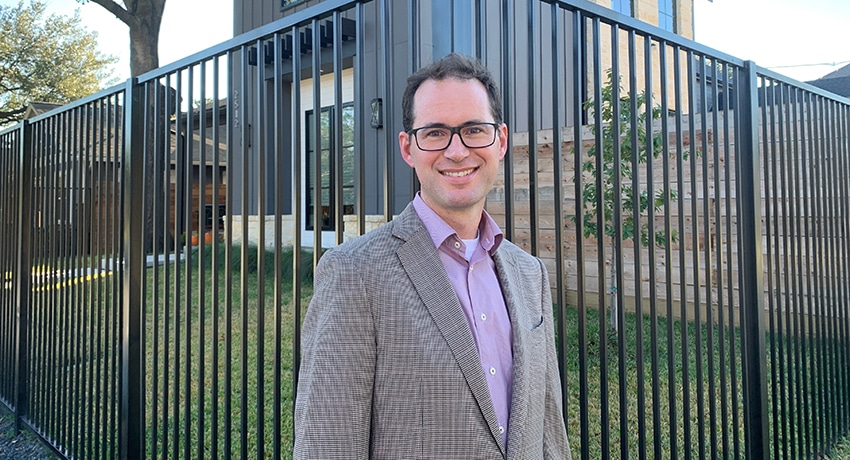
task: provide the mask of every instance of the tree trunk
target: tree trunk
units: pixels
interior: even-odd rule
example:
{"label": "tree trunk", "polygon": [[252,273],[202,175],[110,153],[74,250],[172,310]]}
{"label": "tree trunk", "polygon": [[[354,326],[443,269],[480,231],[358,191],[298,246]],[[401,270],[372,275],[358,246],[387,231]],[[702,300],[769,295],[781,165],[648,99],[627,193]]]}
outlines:
{"label": "tree trunk", "polygon": [[137,0],[132,2],[126,2],[128,9],[134,20],[129,23],[131,72],[134,77],[159,67],[158,50],[158,40],[162,18],[164,10],[165,0]]}
{"label": "tree trunk", "polygon": [[[153,228],[155,222],[162,223],[167,217],[167,195],[169,188],[168,160],[170,142],[163,140],[155,146],[154,128],[157,124],[155,118],[159,118],[159,127],[166,119],[166,110],[154,111],[154,99],[148,101],[150,113],[156,115],[148,120],[145,143],[149,148],[145,160],[145,185],[146,195],[144,213],[144,245],[145,253],[150,253],[157,249],[163,249],[162,241],[153,241]],[[165,0],[139,0],[128,4],[128,8],[132,9],[135,20],[130,23],[129,31],[130,37],[130,55],[131,75],[135,77],[159,67],[158,48],[158,39]],[[174,235],[165,235],[165,247],[172,248],[174,243]],[[160,159],[157,169],[155,159],[158,155]],[[155,190],[155,185],[159,185],[164,190]],[[159,177],[159,181],[154,180]]]}
{"label": "tree trunk", "polygon": [[[113,14],[128,26],[130,39],[130,58],[131,76],[135,77],[159,67],[158,50],[159,33],[166,0],[123,0],[124,7],[112,0],[90,0]],[[162,247],[154,243],[152,233],[154,221],[154,212],[156,212],[156,221],[161,223],[166,216],[166,194],[160,189],[158,194],[154,187],[156,177],[165,178],[162,185],[164,192],[168,190],[168,165],[170,142],[166,139],[162,139],[159,145],[155,145],[155,126],[162,126],[169,111],[161,103],[159,112],[155,111],[155,102],[153,98],[147,101],[149,113],[154,115],[148,118],[144,143],[147,148],[145,166],[144,247],[147,254],[155,248]],[[166,246],[172,247],[174,235],[166,235]],[[154,160],[158,155],[160,159],[158,169]]]}

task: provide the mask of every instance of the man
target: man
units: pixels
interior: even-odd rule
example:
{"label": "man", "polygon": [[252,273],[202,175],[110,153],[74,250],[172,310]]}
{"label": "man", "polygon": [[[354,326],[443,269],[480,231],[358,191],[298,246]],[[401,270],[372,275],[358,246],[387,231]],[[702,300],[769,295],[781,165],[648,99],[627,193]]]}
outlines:
{"label": "man", "polygon": [[295,458],[396,459],[570,459],[563,416],[558,368],[555,351],[551,293],[544,264],[507,241],[483,207],[507,148],[508,130],[502,119],[500,96],[490,72],[477,61],[453,54],[411,75],[403,100],[404,131],[398,135],[403,160],[415,169],[422,189],[396,220],[325,253],[317,269],[313,296],[303,327],[303,351],[295,413]]}

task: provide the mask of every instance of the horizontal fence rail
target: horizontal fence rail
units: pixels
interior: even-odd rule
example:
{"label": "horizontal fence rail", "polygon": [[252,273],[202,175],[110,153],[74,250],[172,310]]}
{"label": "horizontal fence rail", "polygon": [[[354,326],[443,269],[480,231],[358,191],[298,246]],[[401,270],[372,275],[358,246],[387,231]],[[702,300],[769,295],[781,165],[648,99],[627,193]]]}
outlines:
{"label": "horizontal fence rail", "polygon": [[393,219],[418,187],[396,146],[401,125],[400,98],[408,73],[452,49],[479,56],[501,81],[510,148],[486,206],[511,240],[544,261],[552,279],[567,431],[575,458],[818,458],[850,430],[850,321],[847,260],[850,200],[850,102],[585,1],[472,2],[466,21],[441,20],[439,14],[463,15],[462,7],[444,13],[430,1],[336,0],[319,3],[195,55],[0,132],[0,204],[2,289],[0,298],[0,382],[0,401],[64,458],[290,458],[302,323],[312,291],[312,272],[323,251]]}

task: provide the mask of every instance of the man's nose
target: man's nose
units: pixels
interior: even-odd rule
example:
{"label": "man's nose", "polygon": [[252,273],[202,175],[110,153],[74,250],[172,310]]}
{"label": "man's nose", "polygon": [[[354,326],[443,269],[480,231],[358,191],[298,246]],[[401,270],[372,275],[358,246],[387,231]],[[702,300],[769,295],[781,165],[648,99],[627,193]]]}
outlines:
{"label": "man's nose", "polygon": [[446,157],[455,161],[461,160],[469,155],[469,150],[463,143],[461,138],[460,133],[452,133],[452,137],[450,138],[450,142],[444,153]]}

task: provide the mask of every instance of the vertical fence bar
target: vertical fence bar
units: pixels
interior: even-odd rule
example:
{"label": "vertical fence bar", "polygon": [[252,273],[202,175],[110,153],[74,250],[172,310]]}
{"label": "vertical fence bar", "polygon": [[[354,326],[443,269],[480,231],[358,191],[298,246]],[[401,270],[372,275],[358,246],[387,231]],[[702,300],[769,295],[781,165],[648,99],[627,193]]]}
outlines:
{"label": "vertical fence bar", "polygon": [[[502,22],[501,26],[503,31],[501,44],[502,56],[501,76],[502,80],[502,90],[506,95],[503,99],[504,122],[510,126],[514,126],[513,120],[515,85],[515,79],[510,76],[515,69],[514,60],[514,35],[512,31],[513,22],[515,17],[513,1],[503,1],[501,13]],[[504,192],[505,238],[513,241],[515,232],[514,205],[514,190],[513,143],[512,136],[508,136],[508,148],[502,163],[504,175]]]}
{"label": "vertical fence bar", "polygon": [[534,255],[538,255],[538,243],[539,231],[538,216],[539,212],[538,173],[537,162],[538,158],[537,137],[537,106],[536,84],[539,62],[538,52],[539,48],[536,38],[539,31],[538,6],[535,0],[527,0],[527,15],[526,19],[528,29],[527,42],[527,86],[526,90],[527,96],[527,107],[528,139],[527,143],[528,157],[527,161],[528,167],[529,239],[530,243],[529,252]]}
{"label": "vertical fence bar", "polygon": [[[719,101],[723,86],[718,81],[718,68],[722,69],[721,74],[726,81],[726,65],[715,62],[712,66],[713,97],[712,102],[714,108],[712,117],[714,137],[713,149],[714,157],[715,217],[716,221],[715,226],[716,253],[715,257],[717,269],[716,276],[718,290],[717,297],[718,337],[717,341],[719,352],[718,360],[719,364],[721,404],[721,427],[727,427],[729,418],[728,387],[727,363],[724,320],[725,298],[722,291],[724,286],[724,273],[722,268],[724,263],[728,263],[728,259],[724,259],[723,245],[723,225],[721,220],[723,215],[722,198],[723,180],[720,168],[722,159],[724,165],[724,169],[728,169],[727,153],[724,149],[722,157],[720,148],[721,126],[719,120]],[[729,430],[723,428],[721,436],[721,444],[724,459],[729,457]]]}
{"label": "vertical fence bar", "polygon": [[[185,286],[180,283],[185,277],[184,272],[187,268],[183,262],[183,256],[188,255],[192,237],[187,232],[187,192],[185,188],[186,163],[184,146],[181,138],[184,122],[179,114],[183,95],[183,81],[182,74],[178,72],[175,79],[175,89],[168,88],[174,95],[173,108],[170,104],[167,109],[169,118],[172,118],[174,131],[170,133],[168,139],[173,138],[175,167],[174,186],[174,221],[173,234],[177,237],[179,242],[175,247],[175,259],[172,282],[173,298],[170,302],[172,310],[173,330],[172,348],[173,352],[173,377],[171,391],[172,406],[171,413],[172,456],[177,459],[182,449],[188,449],[185,445],[181,445],[179,436],[189,430],[185,419],[180,423],[181,396],[180,391],[181,369],[183,365],[181,332],[185,326],[181,314],[181,306],[185,293]],[[166,147],[164,151],[169,152],[170,147]]]}
{"label": "vertical fence bar", "polygon": [[[294,430],[296,429],[294,421],[294,413],[300,365],[301,340],[302,302],[301,296],[302,288],[300,280],[301,270],[301,257],[302,187],[302,158],[300,114],[301,106],[301,78],[293,78],[292,84],[291,125],[291,151],[293,195],[292,207],[293,223],[293,307],[294,313],[293,336],[293,359],[292,392],[293,433],[291,437],[294,443]],[[300,75],[302,66],[300,48],[295,45],[292,54],[292,69],[293,75]],[[360,20],[363,16],[362,9],[358,10],[358,41],[363,37],[362,24]],[[292,27],[291,32],[293,43],[297,43],[297,39],[299,32],[297,27]],[[358,211],[361,215],[360,221],[361,231],[363,227],[363,211],[361,207]],[[362,54],[358,54],[358,59],[362,62]],[[363,200],[361,192],[361,205]]]}
{"label": "vertical fence bar", "polygon": [[[602,455],[606,457],[610,454],[609,400],[608,371],[607,326],[604,313],[606,308],[604,289],[605,285],[604,238],[597,238],[596,248],[598,255],[597,260],[599,312],[598,319],[598,354],[600,361],[599,371],[600,385],[600,421]],[[601,42],[601,20],[597,17],[592,19],[593,77],[592,81],[593,101],[593,121],[596,126],[602,126],[602,97]],[[595,163],[597,174],[595,188],[596,205],[598,209],[602,207],[604,194],[599,174],[603,171],[603,158],[599,153],[604,150],[602,129],[595,130],[594,146],[596,153]],[[605,229],[604,214],[598,212],[596,218],[597,229]]]}
{"label": "vertical fence bar", "polygon": [[[242,127],[234,122],[244,123],[244,116],[238,111],[241,109],[243,92],[235,87],[234,78],[239,71],[246,65],[245,48],[241,47],[238,57],[234,49],[227,53],[228,71],[226,86],[227,101],[226,112],[228,128],[225,135],[227,148],[226,155],[226,213],[225,224],[224,291],[225,341],[224,364],[225,369],[224,376],[224,456],[233,456],[233,449],[233,398],[232,394],[233,380],[233,335],[232,331],[233,319],[233,245],[234,184],[235,180],[234,167],[234,158],[236,154],[233,141],[236,130]],[[239,68],[235,68],[234,62],[238,62]]]}
{"label": "vertical fence bar", "polygon": [[[249,410],[248,389],[249,339],[248,335],[249,315],[248,300],[249,292],[249,285],[248,274],[250,270],[249,251],[249,240],[250,230],[249,221],[250,205],[250,187],[252,183],[249,169],[251,154],[252,129],[257,130],[256,122],[251,126],[248,122],[249,109],[248,102],[251,98],[249,91],[250,74],[249,69],[251,48],[246,44],[241,47],[242,64],[240,70],[241,74],[239,84],[240,88],[241,102],[237,111],[239,118],[242,122],[239,137],[241,141],[239,152],[241,199],[240,207],[241,219],[241,226],[239,286],[240,345],[239,368],[239,391],[240,395],[239,408],[240,431],[239,436],[240,456],[244,459],[248,457],[248,432]],[[259,40],[255,40],[257,65],[263,65],[263,43]],[[296,46],[299,42],[295,40]]]}
{"label": "vertical fence bar", "polygon": [[823,160],[823,133],[821,127],[823,112],[823,99],[813,95],[810,101],[811,144],[812,167],[810,171],[814,173],[812,180],[812,193],[813,245],[812,260],[814,309],[813,314],[815,324],[812,333],[816,340],[814,372],[813,379],[817,383],[816,388],[818,435],[817,451],[819,455],[824,453],[829,435],[830,420],[828,416],[827,405],[830,395],[825,386],[825,380],[828,375],[825,360],[829,345],[829,338],[826,334],[825,314],[826,308],[825,299],[824,246],[825,240],[823,206],[825,198],[822,194]]}
{"label": "vertical fence bar", "polygon": [[[260,56],[264,55],[265,41],[257,41],[258,63],[256,70],[254,102],[256,106],[253,140],[256,161],[257,189],[255,206],[258,218],[257,269],[257,291],[261,294],[257,296],[255,308],[256,328],[256,354],[255,359],[256,383],[255,398],[256,418],[254,422],[256,431],[256,458],[265,458],[265,376],[264,372],[265,350],[265,325],[266,303],[265,299],[266,275],[265,261],[266,255],[266,201],[268,197],[266,193],[266,167],[265,161],[268,118],[265,111],[267,107],[266,96],[266,66]],[[247,297],[242,298],[242,308],[247,311],[249,304]],[[318,24],[315,24],[314,37],[319,35]],[[243,333],[247,337],[248,331],[243,325]],[[247,364],[244,373],[248,374]],[[273,56],[276,61],[279,56]]]}
{"label": "vertical fence bar", "polygon": [[[559,74],[561,63],[559,43],[563,36],[558,6],[553,3],[550,8],[551,22],[551,40],[550,44],[552,52],[551,74],[552,82],[552,98],[554,102],[552,109],[552,117],[553,135],[552,139],[553,153],[553,193],[555,220],[555,240],[556,278],[557,282],[555,286],[556,292],[555,300],[558,306],[556,324],[559,342],[557,347],[559,367],[559,373],[561,380],[561,399],[564,407],[563,416],[566,424],[568,420],[567,402],[569,397],[565,369],[566,365],[565,352],[567,344],[566,337],[566,320],[567,298],[564,282],[566,269],[563,253],[564,245],[564,228],[565,224],[563,208],[564,197],[563,178],[563,139],[561,125],[561,90]],[[576,139],[573,145],[577,145],[581,141]],[[574,125],[581,125],[577,118]]]}
{"label": "vertical fence bar", "polygon": [[[183,326],[182,324],[184,359],[183,357],[182,393],[179,398],[181,402],[183,412],[182,433],[182,445],[183,458],[190,459],[192,432],[192,415],[191,411],[192,391],[192,320],[193,307],[192,288],[193,244],[202,242],[203,234],[197,238],[193,230],[193,182],[192,173],[194,156],[192,139],[193,131],[193,107],[194,99],[193,88],[194,66],[189,66],[186,70],[178,73],[178,95],[186,100],[185,117],[180,106],[175,109],[178,126],[176,131],[177,145],[183,148],[182,156],[184,163],[183,175],[178,175],[178,186],[181,178],[183,179],[184,207],[183,228],[188,242],[185,246],[185,261],[183,268],[182,288],[175,290],[184,296],[183,302],[178,302],[178,308],[182,310]],[[186,81],[184,90],[183,83],[183,74]]]}
{"label": "vertical fence bar", "polygon": [[[146,342],[146,346],[152,346],[151,361],[151,397],[149,401],[150,424],[149,429],[151,433],[148,457],[155,458],[159,448],[159,402],[158,398],[160,385],[159,381],[160,371],[159,361],[160,337],[160,315],[161,307],[158,295],[160,291],[160,265],[157,260],[160,255],[167,257],[167,248],[164,243],[167,232],[166,223],[158,221],[158,213],[153,213],[151,224],[151,233],[152,247],[154,255],[153,262],[152,278],[149,282],[151,290],[149,313],[152,317],[151,321],[146,320],[146,325],[153,328],[153,338]],[[145,95],[146,99],[153,97],[153,103],[149,102],[153,109],[154,118],[151,122],[153,146],[160,145],[163,117],[157,115],[163,112],[161,89],[160,85],[145,84]],[[159,163],[165,160],[161,155],[155,155],[152,161],[153,165],[153,176],[150,181],[154,189],[149,192],[155,198],[164,197],[164,175],[157,172],[161,170]],[[157,245],[160,240],[160,234],[163,242],[162,248],[157,250]],[[163,203],[168,202],[163,199]]]}
{"label": "vertical fence bar", "polygon": [[[587,324],[587,308],[585,300],[584,231],[584,200],[582,175],[576,174],[574,190],[576,215],[576,245],[577,289],[579,354],[579,403],[581,408],[587,408],[589,399],[589,386]],[[574,159],[574,171],[581,171],[584,147],[582,133],[584,115],[583,106],[576,101],[582,100],[584,78],[573,78],[571,92],[575,102],[572,109],[573,119]],[[586,33],[586,21],[581,11],[573,11],[572,16],[572,57],[574,66],[585,69],[584,45]],[[589,460],[588,446],[590,437],[589,410],[580,410],[580,448],[582,460]],[[564,347],[564,337],[561,346]],[[579,76],[584,73],[576,72]]]}
{"label": "vertical fence bar", "polygon": [[344,240],[344,215],[345,211],[344,192],[344,155],[343,100],[342,77],[343,73],[342,38],[342,19],[339,11],[334,11],[333,16],[333,23],[326,26],[333,27],[333,46],[332,46],[334,102],[332,127],[334,145],[330,146],[333,157],[330,166],[334,172],[331,176],[334,180],[329,193],[334,198],[330,201],[334,204],[332,211],[335,234],[335,243],[339,246]]}
{"label": "vertical fence bar", "polygon": [[[691,145],[688,154],[690,170],[691,200],[691,209],[693,213],[691,220],[691,230],[692,248],[691,260],[693,264],[693,296],[695,365],[696,377],[697,422],[697,458],[704,458],[706,450],[705,439],[705,410],[702,331],[703,322],[701,312],[702,304],[700,289],[700,272],[701,262],[699,246],[699,219],[698,213],[699,207],[698,184],[699,178],[696,127],[697,116],[694,109],[698,102],[695,95],[696,78],[694,68],[695,54],[689,50],[686,54],[688,117],[688,136]],[[687,305],[687,299],[683,298],[683,303]],[[682,317],[684,324],[687,317]],[[704,122],[701,128],[705,129]]]}
{"label": "vertical fence bar", "polygon": [[[606,226],[613,226],[613,233],[610,237],[610,256],[611,284],[610,323],[616,334],[618,385],[618,411],[616,415],[619,423],[619,445],[621,458],[628,459],[628,443],[629,439],[628,420],[628,395],[624,383],[626,379],[625,335],[624,279],[623,275],[624,255],[622,248],[623,238],[623,174],[622,158],[626,140],[622,122],[624,116],[621,103],[620,30],[619,23],[610,24],[611,55],[610,81],[611,85],[610,107],[612,112],[610,122],[613,160],[613,179],[606,178],[605,149],[600,146],[596,149],[597,158],[602,162],[597,164],[597,181],[603,189],[603,194],[599,194],[597,209],[602,218],[602,225],[598,226],[597,237],[601,242],[608,239]],[[613,189],[612,217],[609,225],[607,221],[607,198],[604,194],[608,186]],[[607,327],[600,323],[600,340],[607,337]],[[599,99],[597,110],[604,111],[604,99]],[[600,270],[600,279],[609,275]],[[600,258],[604,260],[604,248],[600,253]],[[600,284],[600,295],[609,290],[602,289]],[[602,131],[601,124],[597,124],[597,130]],[[606,180],[610,180],[611,184],[605,184]]]}
{"label": "vertical fence bar", "polygon": [[837,218],[836,205],[841,198],[835,192],[834,174],[835,170],[837,134],[835,128],[835,110],[838,106],[837,102],[828,100],[826,109],[827,115],[824,119],[825,145],[825,173],[826,193],[829,200],[826,205],[827,233],[827,267],[828,271],[827,284],[827,298],[829,302],[827,317],[831,349],[828,362],[830,370],[830,379],[836,384],[831,386],[832,400],[830,407],[830,416],[832,424],[832,430],[830,434],[830,444],[836,441],[846,433],[842,429],[842,420],[839,413],[840,409],[844,403],[841,392],[842,371],[839,362],[841,351],[839,344],[841,339],[838,329],[839,308],[839,301],[836,295],[838,291],[837,278],[837,271],[839,256],[836,246],[837,237],[835,223]]}
{"label": "vertical fence bar", "polygon": [[[670,209],[671,193],[670,187],[671,181],[671,157],[669,137],[670,132],[669,109],[670,97],[668,93],[669,75],[669,67],[667,63],[667,55],[669,46],[665,40],[659,40],[659,66],[661,94],[660,101],[662,117],[661,122],[662,146],[662,170],[664,198],[664,235],[672,235],[672,221]],[[666,329],[667,361],[667,388],[668,420],[677,420],[676,410],[675,355],[672,351],[674,347],[673,321],[668,320]],[[664,259],[666,263],[664,284],[665,288],[665,298],[668,299],[666,311],[667,318],[673,318],[673,283],[672,262],[673,258],[672,245],[667,243],[664,248]],[[677,442],[678,434],[677,424],[669,423],[669,447],[671,460],[676,460],[678,456]]]}
{"label": "vertical fence bar", "polygon": [[[364,95],[365,91],[365,44],[364,7],[360,2],[355,7],[355,44],[356,54],[353,59],[354,79],[355,125],[354,177],[355,197],[355,208],[357,224],[356,236],[363,235],[365,231],[365,222],[366,218],[365,207],[365,183],[364,179],[366,174],[365,156],[366,116]],[[294,367],[296,376],[298,367]],[[295,182],[292,187],[297,190]],[[298,305],[299,299],[294,301]],[[410,33],[416,33],[413,29]]]}
{"label": "vertical fence bar", "polygon": [[[711,268],[715,264],[712,259],[711,238],[711,231],[710,186],[709,148],[708,141],[709,132],[707,82],[708,76],[707,66],[708,56],[702,55],[700,61],[700,67],[699,104],[703,108],[700,112],[701,134],[701,155],[695,155],[694,161],[702,159],[702,168],[703,224],[702,228],[705,275],[705,286],[714,286]],[[708,395],[716,395],[715,375],[714,332],[714,326],[715,322],[713,310],[714,301],[711,289],[706,289],[705,297],[707,342],[706,347],[707,353]],[[718,458],[717,441],[716,406],[714,398],[709,398],[708,418],[709,424],[709,446],[711,458]],[[696,138],[692,144],[697,145]],[[710,65],[714,67],[713,59]],[[714,124],[710,127],[713,131]],[[702,328],[702,323],[697,326]]]}
{"label": "vertical fence bar", "polygon": [[[318,30],[319,25],[318,20],[314,19],[311,26],[312,37],[307,37],[311,44],[310,48],[312,53],[311,73],[312,77],[312,136],[307,139],[307,152],[308,164],[310,151],[309,146],[312,141],[313,162],[312,166],[313,208],[312,220],[313,232],[313,268],[314,272],[321,256],[322,248],[323,221],[322,178],[322,119],[323,115],[322,104],[321,77],[321,47]],[[390,162],[388,152],[385,172],[387,181],[391,173],[388,166]],[[390,221],[391,211],[386,210],[386,222]],[[383,100],[389,100],[388,93]],[[311,127],[307,126],[308,134]],[[329,144],[329,159],[331,146]],[[385,62],[392,62],[389,58]],[[329,206],[331,196],[329,192]],[[328,187],[332,185],[329,180]]]}
{"label": "vertical fence bar", "polygon": [[[51,290],[51,304],[54,305],[55,328],[58,332],[54,345],[52,373],[50,382],[57,387],[52,397],[51,404],[51,431],[57,440],[64,442],[65,425],[60,425],[61,421],[66,420],[66,406],[56,401],[67,401],[67,391],[66,381],[63,377],[61,364],[65,354],[65,346],[68,341],[67,335],[68,325],[66,311],[68,311],[65,291],[58,289]],[[60,165],[69,163],[69,147],[68,136],[71,111],[61,114],[60,126],[59,143],[56,147],[56,154],[52,161],[47,160],[54,183],[53,202],[60,202],[62,206],[53,207],[45,203],[45,207],[56,208],[51,222],[67,222],[67,210],[68,196],[67,192],[69,185],[67,176],[60,173]],[[58,224],[50,227],[48,239],[55,242],[55,250],[51,242],[52,258],[50,266],[52,270],[62,270],[66,268],[65,262],[68,256],[64,239],[64,232]]]}
{"label": "vertical fence bar", "polygon": [[75,119],[71,134],[73,141],[70,168],[72,168],[72,198],[73,208],[70,212],[69,222],[67,227],[70,259],[68,269],[65,273],[66,282],[62,285],[70,291],[69,313],[72,317],[70,326],[72,337],[69,344],[69,353],[64,366],[70,376],[69,391],[72,396],[68,402],[71,411],[69,433],[69,452],[75,457],[81,457],[82,434],[81,429],[83,415],[81,409],[82,400],[80,383],[84,378],[81,364],[81,356],[83,328],[84,299],[82,287],[73,279],[82,267],[82,250],[80,242],[80,236],[85,227],[82,214],[83,192],[85,184],[82,172],[84,162],[87,155],[87,148],[88,104],[75,109]]}
{"label": "vertical fence bar", "polygon": [[741,209],[739,226],[742,251],[741,257],[742,279],[740,294],[743,320],[742,329],[742,355],[744,374],[745,453],[748,459],[768,459],[768,428],[766,378],[765,324],[764,319],[761,213],[760,174],[758,127],[758,94],[756,65],[748,60],[744,67],[744,78],[737,83],[741,91],[740,118],[740,139],[738,143],[738,175]]}
{"label": "vertical fence bar", "polygon": [[[207,120],[207,78],[206,71],[209,61],[203,61],[198,64],[199,70],[199,78],[198,131],[198,203],[196,208],[198,212],[198,230],[199,234],[198,269],[197,303],[198,307],[198,325],[197,329],[198,339],[197,373],[199,381],[197,392],[197,407],[196,454],[198,458],[203,458],[205,449],[205,427],[207,423],[205,410],[206,378],[206,315],[207,309],[205,264],[206,266],[207,234],[206,194],[207,186]],[[194,146],[194,120],[189,124],[188,137],[190,145]],[[214,221],[218,211],[212,207],[209,218]],[[212,170],[213,176],[217,168],[213,166]],[[212,164],[217,165],[217,158]],[[194,103],[194,99],[190,97],[189,100]],[[215,365],[212,372],[216,373]],[[190,108],[190,114],[194,112]],[[216,193],[213,188],[212,194]]]}
{"label": "vertical fence bar", "polygon": [[[655,221],[656,217],[654,204],[648,207],[647,230],[649,237],[648,272],[649,282],[651,359],[653,448],[652,452],[655,458],[662,458],[661,405],[660,382],[661,382],[658,331],[658,293],[657,264],[658,264]],[[644,39],[645,73],[645,86],[644,90],[646,95],[645,106],[646,114],[645,121],[647,156],[647,167],[646,171],[647,181],[647,197],[654,202],[656,197],[655,180],[655,158],[662,153],[657,151],[654,141],[656,134],[654,124],[656,104],[653,92],[653,77],[652,54],[653,47],[658,46],[648,34]],[[644,386],[643,377],[639,376],[639,385]],[[638,343],[642,345],[643,341],[639,339]],[[640,363],[644,360],[637,358]],[[667,114],[662,115],[665,119]]]}
{"label": "vertical fence bar", "polygon": [[803,456],[807,419],[805,415],[805,407],[803,391],[803,378],[801,374],[801,357],[800,352],[803,333],[800,326],[801,320],[801,309],[799,295],[802,277],[798,260],[800,252],[799,236],[801,232],[797,212],[801,207],[799,201],[798,171],[799,151],[798,141],[799,137],[799,114],[796,106],[799,102],[799,93],[793,88],[788,88],[788,162],[787,166],[788,188],[790,192],[788,241],[791,272],[790,284],[788,288],[788,295],[791,300],[791,309],[793,325],[790,336],[790,346],[793,350],[793,355],[789,352],[793,360],[789,365],[789,369],[793,369],[794,379],[794,390],[793,394],[795,406],[796,424],[793,432],[792,457],[796,458]]}
{"label": "vertical fence bar", "polygon": [[[635,353],[637,386],[638,458],[645,460],[647,451],[646,419],[645,365],[643,327],[642,260],[641,256],[643,228],[641,214],[641,200],[636,198],[640,196],[640,155],[645,155],[646,161],[651,164],[652,152],[652,130],[651,125],[646,133],[647,144],[642,146],[639,134],[640,127],[639,114],[639,95],[637,57],[637,33],[631,28],[628,32],[628,58],[629,82],[628,91],[630,119],[630,137],[629,142],[631,150],[631,184],[624,184],[631,189],[632,207],[627,210],[631,215],[635,233],[633,240],[634,266],[635,336],[636,348]],[[652,120],[650,101],[651,96],[647,95],[643,107],[650,112],[644,116],[648,120]],[[625,379],[621,384],[622,391],[626,390]],[[647,176],[647,182],[652,183],[652,176]],[[625,326],[623,322],[620,329],[625,333]],[[627,416],[621,418],[628,422]],[[646,147],[645,153],[640,151]],[[625,341],[621,348],[625,349]],[[650,241],[655,238],[649,236]]]}
{"label": "vertical fence bar", "polygon": [[[213,232],[213,240],[211,256],[211,268],[212,278],[211,282],[212,321],[212,336],[216,342],[216,346],[212,347],[211,354],[212,371],[211,382],[211,394],[218,398],[220,385],[219,378],[219,370],[220,360],[219,353],[220,347],[218,343],[220,339],[220,291],[221,287],[219,274],[221,261],[219,251],[221,225],[219,211],[220,201],[220,169],[221,165],[220,132],[219,126],[221,114],[220,73],[219,54],[212,58],[212,90],[213,94],[212,121],[212,135],[214,170],[212,178]],[[210,454],[212,458],[219,458],[220,437],[219,432],[219,405],[216,400],[211,406],[211,413]]]}
{"label": "vertical fence bar", "polygon": [[848,308],[848,287],[846,281],[848,276],[846,262],[848,258],[847,231],[848,220],[847,165],[848,156],[850,149],[848,131],[848,106],[841,106],[836,111],[836,140],[837,144],[836,159],[835,187],[837,198],[839,196],[837,213],[840,218],[836,223],[836,234],[839,247],[837,252],[839,265],[837,274],[840,287],[838,291],[838,327],[842,337],[840,359],[839,358],[841,372],[840,387],[843,403],[839,411],[842,419],[841,429],[846,431],[850,425],[850,378],[850,372],[848,368],[850,361],[848,344],[850,344],[850,308]]}
{"label": "vertical fence bar", "polygon": [[395,97],[393,76],[394,72],[394,39],[392,31],[393,17],[393,0],[380,0],[379,10],[380,14],[380,35],[383,48],[379,59],[381,72],[380,76],[379,91],[384,102],[385,127],[385,142],[383,172],[383,202],[384,222],[388,222],[392,219],[394,212],[394,162],[395,155],[393,125],[391,114],[394,112],[390,106]]}
{"label": "vertical fence bar", "polygon": [[[280,460],[282,453],[282,396],[281,392],[282,382],[282,320],[283,316],[282,293],[282,255],[281,251],[282,231],[282,219],[283,211],[282,207],[283,193],[282,183],[284,178],[283,155],[278,153],[274,158],[274,242],[274,292],[273,297],[274,319],[274,350],[273,389],[272,393],[273,405],[272,423],[273,429],[272,458]],[[283,108],[282,59],[282,42],[285,38],[278,32],[273,35],[270,46],[274,57],[272,85],[272,95],[273,107],[272,111],[273,151],[282,153],[284,148],[283,139],[282,112]],[[301,249],[293,246],[293,256]],[[298,370],[293,368],[294,373]]]}
{"label": "vertical fence bar", "polygon": [[768,325],[770,333],[770,360],[771,364],[770,385],[770,397],[772,417],[771,423],[772,429],[772,458],[779,458],[781,423],[780,414],[782,399],[779,393],[782,381],[781,361],[778,355],[781,349],[779,336],[776,332],[780,325],[778,314],[779,307],[775,301],[778,288],[776,282],[780,266],[776,261],[779,255],[778,250],[777,212],[776,207],[778,203],[775,170],[777,164],[776,157],[775,126],[776,86],[772,80],[764,85],[765,103],[761,105],[762,119],[762,129],[765,188],[765,218],[767,279]]}
{"label": "vertical fence bar", "polygon": [[142,145],[145,136],[144,117],[144,103],[142,86],[138,85],[136,79],[128,79],[125,90],[124,151],[122,160],[125,197],[123,210],[124,216],[123,239],[124,243],[123,260],[124,266],[122,335],[120,433],[120,458],[127,460],[143,458],[145,429],[144,416],[144,397],[139,384],[144,378],[142,338],[143,328],[143,280],[144,274],[143,233],[144,215],[136,210],[137,200],[143,199],[144,161]]}
{"label": "vertical fence bar", "polygon": [[809,425],[808,434],[807,457],[817,453],[819,440],[820,420],[817,421],[819,396],[816,380],[817,374],[817,358],[818,353],[816,315],[817,306],[814,292],[816,288],[815,274],[813,270],[814,250],[813,245],[816,229],[811,220],[813,216],[813,199],[814,187],[812,183],[813,153],[814,152],[812,118],[811,95],[807,92],[801,92],[801,132],[802,136],[801,151],[801,168],[799,172],[802,183],[802,213],[800,217],[803,230],[800,236],[803,240],[802,270],[804,286],[800,293],[805,309],[804,335],[806,346],[804,357],[806,368],[804,379]]}
{"label": "vertical fence bar", "polygon": [[32,264],[31,243],[32,223],[31,202],[33,173],[32,168],[33,128],[27,121],[23,121],[20,127],[19,149],[17,158],[19,175],[18,194],[17,244],[19,249],[16,265],[16,299],[17,317],[15,323],[15,348],[14,355],[16,359],[14,364],[15,374],[15,423],[17,432],[22,429],[21,418],[29,416],[30,382],[29,376],[30,362],[30,324],[32,312],[31,294]]}
{"label": "vertical fence bar", "polygon": [[[678,199],[678,219],[677,227],[680,235],[679,256],[679,277],[680,337],[681,379],[684,455],[684,459],[690,459],[692,445],[690,370],[689,350],[687,280],[686,272],[687,260],[686,247],[684,243],[685,237],[685,216],[684,199]],[[676,111],[675,122],[676,144],[676,186],[680,194],[684,187],[685,155],[683,133],[683,102],[681,68],[681,58],[682,50],[679,45],[673,45],[674,105]]]}
{"label": "vertical fence bar", "polygon": [[[841,244],[841,261],[847,261],[850,257],[850,247],[847,243],[847,237],[850,232],[850,219],[846,219],[850,211],[848,204],[848,176],[850,168],[848,161],[850,154],[850,107],[845,105],[840,109],[839,138],[841,147],[837,156],[839,165],[839,178],[845,178],[839,181],[838,193],[842,198],[840,212],[842,216],[839,232]],[[847,301],[850,296],[850,287],[844,282],[842,286],[841,298],[843,307],[840,313],[842,319],[841,330],[844,337],[842,355],[843,382],[842,389],[845,402],[850,400],[850,353],[850,312],[850,308]],[[846,431],[850,425],[850,404],[844,403],[842,417],[844,421],[843,427]],[[845,281],[849,278],[847,263],[842,263],[840,274]]]}

